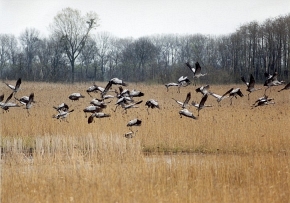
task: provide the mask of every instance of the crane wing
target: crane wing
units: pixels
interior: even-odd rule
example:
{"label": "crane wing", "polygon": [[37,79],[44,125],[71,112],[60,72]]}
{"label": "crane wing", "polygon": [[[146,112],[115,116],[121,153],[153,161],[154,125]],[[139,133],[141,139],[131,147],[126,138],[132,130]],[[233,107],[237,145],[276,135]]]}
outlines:
{"label": "crane wing", "polygon": [[187,62],[185,63],[188,68],[194,73],[195,73],[195,68],[190,65],[189,62]]}

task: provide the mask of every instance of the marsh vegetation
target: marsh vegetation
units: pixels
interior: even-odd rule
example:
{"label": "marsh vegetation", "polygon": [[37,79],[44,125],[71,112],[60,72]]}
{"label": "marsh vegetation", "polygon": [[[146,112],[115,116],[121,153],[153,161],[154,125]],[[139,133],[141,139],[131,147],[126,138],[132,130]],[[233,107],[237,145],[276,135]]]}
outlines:
{"label": "marsh vegetation", "polygon": [[[178,113],[180,108],[172,98],[183,100],[188,92],[192,92],[192,100],[199,101],[201,97],[200,93],[196,93],[193,86],[182,88],[180,93],[175,89],[166,90],[164,85],[130,84],[129,88],[141,90],[145,93],[143,100],[156,99],[161,109],[151,109],[149,115],[143,102],[138,108],[129,109],[126,114],[120,107],[114,112],[115,98],[103,112],[111,113],[111,117],[101,119],[95,118],[93,123],[88,124],[83,111],[92,98],[88,95],[80,101],[69,101],[68,96],[73,92],[84,93],[89,84],[78,84],[74,85],[47,83],[30,83],[26,82],[18,94],[27,94],[34,92],[36,102],[28,115],[24,107],[15,108],[6,113],[1,112],[2,182],[2,202],[168,202],[288,202],[290,198],[289,156],[290,148],[289,101],[290,103],[289,91],[277,92],[282,87],[272,87],[267,94],[275,99],[275,104],[261,107],[250,108],[257,98],[263,96],[263,91],[252,93],[249,101],[247,97],[233,99],[232,106],[228,99],[223,100],[219,107],[215,98],[209,97],[206,103],[214,106],[202,110],[198,119],[180,118]],[[66,122],[51,118],[55,111],[52,107],[65,101],[75,111],[70,114]],[[138,131],[133,139],[127,139],[123,136],[128,131],[127,122],[134,118],[142,119],[142,125],[137,127]],[[220,94],[237,85],[211,86],[212,91]],[[197,110],[191,105],[190,110],[197,115]],[[241,90],[245,92],[246,87],[241,86]],[[0,84],[1,88],[5,90],[4,84]],[[105,86],[104,82],[98,85]],[[99,93],[93,96],[99,97]]]}

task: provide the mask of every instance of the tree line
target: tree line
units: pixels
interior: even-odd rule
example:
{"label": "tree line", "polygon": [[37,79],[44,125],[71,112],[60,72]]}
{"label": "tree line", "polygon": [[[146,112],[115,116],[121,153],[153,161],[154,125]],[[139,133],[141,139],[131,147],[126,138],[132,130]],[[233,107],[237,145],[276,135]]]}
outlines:
{"label": "tree line", "polygon": [[119,38],[107,32],[100,32],[92,35],[92,30],[97,29],[99,19],[96,13],[91,12],[82,16],[80,11],[69,8],[61,10],[54,18],[50,28],[50,36],[42,39],[39,31],[34,28],[28,28],[18,37],[7,34],[0,34],[0,79],[14,79],[19,77],[31,81],[65,82],[106,81],[113,77],[119,77],[126,81],[156,83],[176,82],[181,75],[191,76],[190,70],[184,66],[185,62],[193,64],[198,61],[208,76],[200,79],[207,83],[239,83],[242,75],[247,77],[251,72],[259,83],[264,81],[264,73],[277,71],[281,80],[289,80],[290,60],[290,14],[268,19],[261,23],[255,21],[242,25],[233,33],[220,36],[197,34],[180,35],[176,34],[164,34],[141,37],[137,39],[129,38]]}

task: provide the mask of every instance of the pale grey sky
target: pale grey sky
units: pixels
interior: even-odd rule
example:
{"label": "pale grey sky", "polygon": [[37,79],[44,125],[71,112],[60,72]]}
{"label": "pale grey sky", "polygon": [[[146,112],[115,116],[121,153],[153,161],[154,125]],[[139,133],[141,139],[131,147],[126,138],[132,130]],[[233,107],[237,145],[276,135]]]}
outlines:
{"label": "pale grey sky", "polygon": [[136,38],[156,34],[195,34],[197,33],[215,35],[228,34],[234,32],[241,25],[255,20],[262,23],[265,19],[290,14],[290,0],[189,0],[0,0],[0,34],[13,34],[17,37],[27,28],[34,28],[40,31],[42,36],[46,36],[49,34],[48,27],[56,14],[64,8],[69,7],[76,9],[81,10],[83,15],[87,12],[94,11],[98,14],[101,20],[98,27],[95,32],[106,31],[118,37],[132,37]]}

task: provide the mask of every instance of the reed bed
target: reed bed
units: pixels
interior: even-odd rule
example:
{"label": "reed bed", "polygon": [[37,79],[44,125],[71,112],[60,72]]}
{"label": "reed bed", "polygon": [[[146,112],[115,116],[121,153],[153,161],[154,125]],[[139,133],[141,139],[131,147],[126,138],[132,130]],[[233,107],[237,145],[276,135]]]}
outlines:
{"label": "reed bed", "polygon": [[[199,102],[201,95],[195,93],[193,85],[181,89],[181,93],[177,93],[177,89],[172,88],[167,93],[165,87],[160,85],[129,84],[128,89],[138,89],[144,92],[143,102],[137,109],[129,109],[126,114],[120,107],[113,113],[115,101],[114,99],[103,112],[111,114],[111,118],[97,119],[89,125],[82,109],[89,105],[90,97],[85,91],[90,84],[79,84],[75,85],[44,83],[23,83],[17,96],[28,95],[34,91],[36,104],[30,109],[30,116],[22,106],[1,115],[2,179],[1,202],[246,202],[288,202],[290,196],[289,161],[290,144],[289,129],[289,92],[276,92],[282,87],[272,87],[267,94],[275,99],[275,104],[262,107],[250,108],[257,98],[263,96],[263,90],[252,93],[248,102],[244,85],[239,85],[246,97],[234,99],[232,106],[227,98],[218,106],[215,98],[209,97],[206,103],[214,106],[201,110],[199,119],[180,118],[178,113],[180,108],[171,98],[183,101],[188,92],[192,92],[192,99]],[[75,111],[70,114],[66,122],[53,119],[52,115],[57,112],[51,107],[65,102]],[[133,139],[126,139],[123,134],[128,132],[127,122],[134,118],[142,119],[142,126],[132,128],[138,131]],[[151,98],[157,99],[162,109],[149,109],[148,115],[144,103]],[[86,96],[83,100],[73,102],[68,99],[68,95],[78,91]],[[211,91],[222,94],[230,88],[238,85],[229,85],[225,86],[212,86]],[[1,88],[7,97],[10,91],[1,83]],[[192,107],[188,108],[197,115],[197,111]],[[97,85],[106,86],[105,82]],[[99,93],[93,95],[99,98]]]}

